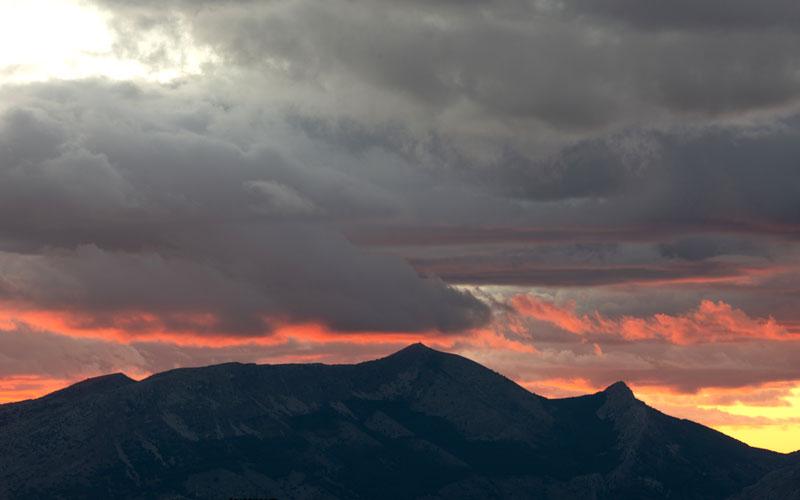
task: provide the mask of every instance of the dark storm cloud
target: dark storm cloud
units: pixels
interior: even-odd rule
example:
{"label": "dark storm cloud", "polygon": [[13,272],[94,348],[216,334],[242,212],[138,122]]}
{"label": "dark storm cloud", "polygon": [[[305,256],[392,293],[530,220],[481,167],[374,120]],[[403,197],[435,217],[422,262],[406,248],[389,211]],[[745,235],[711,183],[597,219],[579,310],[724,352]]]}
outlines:
{"label": "dark storm cloud", "polygon": [[286,119],[287,123],[313,140],[322,142],[356,156],[361,157],[373,150],[380,150],[398,157],[405,161],[420,164],[434,163],[446,170],[456,168],[461,164],[469,162],[452,143],[432,130],[424,137],[418,137],[402,123],[396,121],[373,124],[364,123],[351,118],[341,117],[333,119],[302,114],[295,112],[287,113]]}
{"label": "dark storm cloud", "polygon": [[[256,143],[244,148],[210,131],[196,132],[195,120],[182,127],[190,99],[177,104],[157,93],[129,93],[129,88],[90,83],[41,85],[4,111],[0,120],[0,237],[6,252],[0,255],[0,293],[4,299],[50,309],[89,314],[92,327],[121,321],[132,333],[148,325],[114,317],[114,313],[149,313],[158,316],[161,328],[257,335],[269,331],[275,321],[317,321],[339,330],[410,331],[429,330],[452,331],[479,325],[488,319],[488,309],[470,295],[452,289],[436,280],[423,280],[402,260],[358,250],[330,226],[329,219],[368,210],[384,210],[379,195],[370,196],[367,185],[342,173],[298,166],[266,146]],[[200,108],[212,123],[225,111]],[[214,321],[198,324],[192,317],[211,313]]]}
{"label": "dark storm cloud", "polygon": [[659,249],[662,255],[668,258],[692,261],[700,261],[719,256],[728,255],[742,255],[767,257],[768,253],[764,248],[760,248],[752,241],[744,239],[719,236],[713,237],[696,236],[681,239],[677,241],[659,244]]}
{"label": "dark storm cloud", "polygon": [[674,235],[689,234],[704,230],[711,234],[704,236],[691,236],[675,241],[667,241],[659,245],[662,256],[683,258],[692,260],[727,254],[764,256],[765,252],[757,248],[755,243],[733,235],[750,235],[764,240],[775,239],[797,240],[800,236],[800,228],[776,225],[772,226],[729,222],[718,222],[702,227],[687,224],[659,228],[655,231],[648,226],[614,228],[610,227],[583,226],[542,228],[516,227],[449,226],[379,225],[360,224],[346,229],[347,236],[353,241],[362,245],[380,247],[427,246],[448,246],[515,243],[544,244],[564,242],[576,243],[655,242],[673,239]]}
{"label": "dark storm cloud", "polygon": [[484,284],[547,287],[583,287],[619,284],[640,284],[666,282],[679,282],[683,280],[695,280],[699,282],[734,278],[747,275],[735,265],[723,263],[708,263],[700,265],[641,265],[632,264],[616,266],[604,266],[579,265],[572,267],[557,266],[553,263],[539,264],[522,261],[501,254],[480,258],[460,258],[424,259],[411,260],[412,264],[422,273],[439,277],[450,283],[471,284]]}
{"label": "dark storm cloud", "polygon": [[[633,8],[630,16],[654,16],[674,25],[679,17],[717,20],[724,29],[659,32],[609,22],[627,4],[621,0],[588,5],[553,2],[332,2],[253,3],[229,2],[171,3],[168,15],[144,1],[101,1],[124,23],[143,15],[174,24],[185,32],[173,40],[179,47],[190,39],[212,50],[257,102],[278,102],[289,125],[315,143],[329,146],[349,172],[380,186],[395,208],[377,216],[389,222],[404,217],[444,225],[546,226],[649,226],[654,233],[674,233],[676,228],[790,233],[797,219],[795,167],[798,121],[792,119],[800,93],[800,58],[794,48],[800,40],[794,30],[760,29],[733,20],[747,18],[751,8],[738,1],[729,9],[686,2]],[[771,2],[761,11],[763,19],[791,19],[792,6],[784,2]]]}
{"label": "dark storm cloud", "polygon": [[638,27],[650,29],[743,29],[796,28],[800,23],[800,5],[790,0],[768,0],[756,2],[745,0],[705,0],[701,1],[683,0],[660,0],[645,2],[634,0],[601,0],[589,2],[566,0],[561,3],[571,12],[579,15],[584,14],[600,15],[626,22]]}
{"label": "dark storm cloud", "polygon": [[[737,223],[743,231],[764,232],[758,230],[758,225],[771,226],[778,233],[782,227],[796,227],[800,219],[797,202],[800,186],[797,180],[798,134],[800,130],[794,124],[785,123],[773,128],[699,130],[687,133],[655,133],[648,139],[656,144],[658,153],[639,165],[641,169],[629,183],[629,191],[617,199],[617,210],[628,213],[642,222],[649,222],[654,229],[668,225],[701,226],[713,231],[717,229],[736,231]],[[607,143],[601,143],[585,152],[584,160],[591,162],[595,158],[617,157],[619,162],[624,161],[624,154]],[[615,211],[613,202],[604,204],[608,212]]]}
{"label": "dark storm cloud", "polygon": [[[462,153],[454,141],[435,132],[419,138],[403,125],[382,123],[374,126],[351,119],[329,119],[290,115],[289,123],[312,139],[338,148],[361,159],[371,151],[379,150],[430,174],[440,189],[461,186],[484,191],[501,198],[547,202],[575,199],[586,200],[579,204],[543,205],[527,211],[539,226],[557,221],[574,226],[581,221],[575,237],[584,240],[600,237],[587,229],[594,225],[604,225],[613,220],[623,222],[628,227],[616,229],[618,236],[624,239],[622,232],[658,233],[661,238],[677,231],[706,230],[724,233],[796,234],[800,215],[796,200],[800,194],[796,174],[800,128],[796,117],[783,118],[774,123],[737,126],[682,127],[663,130],[640,128],[579,140],[545,156],[527,156],[499,138],[500,153],[482,161]],[[519,239],[532,231],[524,227],[506,230],[509,238]],[[443,227],[440,235],[451,234],[456,239],[454,227]],[[509,219],[497,218],[495,225],[508,225]],[[450,224],[461,222],[457,215],[450,218]],[[464,231],[474,233],[478,228],[465,227]],[[547,235],[547,230],[537,229],[537,234]],[[554,230],[567,233],[570,229],[559,228]],[[496,233],[501,229],[483,230]],[[387,231],[390,238],[394,228]]]}
{"label": "dark storm cloud", "polygon": [[[502,1],[488,2],[376,2],[334,0],[330,2],[254,3],[226,2],[171,2],[170,15],[184,16],[187,34],[210,47],[228,62],[285,77],[297,84],[314,84],[346,92],[349,86],[368,88],[409,100],[437,114],[458,108],[473,109],[472,119],[497,120],[523,135],[537,122],[559,130],[586,130],[686,113],[712,117],[790,104],[798,98],[797,30],[773,30],[773,26],[792,26],[798,19],[797,7],[788,1],[770,1],[764,6],[750,2],[658,2],[654,4],[622,0],[582,3]],[[107,1],[101,3],[119,12],[118,22],[131,24],[138,17],[168,19],[162,6],[143,1]],[[628,19],[634,25],[719,27],[714,29],[662,33],[621,26],[608,19]],[[167,35],[174,30],[174,22],[160,25]]]}
{"label": "dark storm cloud", "polygon": [[601,243],[605,242],[650,240],[653,236],[648,228],[602,228],[586,227],[570,228],[556,227],[552,228],[441,226],[371,226],[363,224],[347,229],[346,233],[352,240],[362,245],[399,247],[406,246],[449,246],[506,243],[522,243],[539,244],[567,242]]}
{"label": "dark storm cloud", "polygon": [[[288,123],[314,140],[320,141],[362,158],[369,151],[379,150],[395,156],[404,161],[424,167],[429,166],[428,172],[446,182],[459,177],[469,182],[485,182],[487,187],[494,187],[506,195],[544,200],[556,200],[565,198],[610,195],[622,189],[629,180],[630,162],[623,161],[608,148],[601,148],[591,140],[567,148],[552,157],[543,159],[531,159],[509,145],[504,146],[497,157],[487,162],[481,163],[462,153],[454,142],[432,130],[420,138],[400,123],[383,123],[371,125],[348,118],[329,119],[291,113],[287,117]],[[487,170],[495,173],[492,179],[486,179]]]}
{"label": "dark storm cloud", "polygon": [[663,154],[660,167],[650,172],[652,200],[647,209],[661,221],[694,222],[712,224],[716,221],[755,223],[762,222],[795,226],[800,222],[800,206],[797,201],[800,190],[797,174],[800,131],[796,124],[784,123],[774,129],[756,130],[714,130],[687,137],[676,135],[664,137],[661,141]]}
{"label": "dark storm cloud", "polygon": [[[619,146],[626,140],[626,133],[599,141],[591,140],[563,151],[558,157],[563,166],[555,171],[563,176],[559,180],[568,192],[551,185],[548,191],[563,199],[577,197],[586,199],[580,204],[564,203],[550,214],[562,221],[582,221],[586,225],[610,223],[638,227],[647,226],[655,234],[693,227],[710,232],[774,233],[793,238],[800,223],[800,185],[797,174],[797,159],[800,155],[800,128],[794,118],[767,127],[715,127],[671,131],[635,132],[630,141],[642,141],[648,152],[631,160],[628,146]],[[508,176],[503,185],[510,196],[538,200],[543,196],[536,191],[549,183],[534,168],[505,170],[501,166],[496,170],[499,176]],[[520,171],[528,172],[532,177],[528,181],[516,174]]]}
{"label": "dark storm cloud", "polygon": [[[672,240],[680,233],[751,234],[797,240],[800,228],[800,184],[797,177],[796,158],[800,157],[800,128],[795,117],[766,126],[680,128],[670,131],[625,131],[598,139],[582,140],[542,159],[524,158],[517,154],[504,154],[483,163],[465,160],[454,167],[452,162],[430,154],[417,155],[418,148],[404,146],[402,152],[387,151],[405,161],[413,162],[436,182],[436,190],[427,187],[407,193],[409,199],[442,193],[439,205],[416,200],[408,205],[430,209],[415,220],[399,221],[383,229],[377,226],[352,227],[349,231],[355,241],[373,244],[445,244],[514,241],[601,241]],[[490,197],[482,202],[484,218],[473,215],[474,202],[466,194],[480,192]],[[367,149],[396,141],[388,139],[369,138]],[[350,136],[341,143],[353,145]]]}

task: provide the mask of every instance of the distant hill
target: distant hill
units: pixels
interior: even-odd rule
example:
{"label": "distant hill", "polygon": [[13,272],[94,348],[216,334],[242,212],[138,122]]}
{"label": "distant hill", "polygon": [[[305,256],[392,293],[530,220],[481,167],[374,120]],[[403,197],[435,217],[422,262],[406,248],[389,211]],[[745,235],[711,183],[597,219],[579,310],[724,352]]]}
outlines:
{"label": "distant hill", "polygon": [[639,401],[625,384],[619,382],[596,394],[566,399],[547,399],[533,394],[506,378],[470,360],[415,344],[383,359],[352,365],[293,364],[287,365],[228,364],[163,372],[138,382],[119,374],[91,379],[39,399],[0,406],[0,499],[102,498],[194,499],[244,497],[287,499],[316,498],[593,499],[723,499],[741,493],[746,498],[765,498],[746,493],[778,473],[778,482],[797,484],[797,475],[785,475],[797,458],[751,447],[704,426],[665,415]]}

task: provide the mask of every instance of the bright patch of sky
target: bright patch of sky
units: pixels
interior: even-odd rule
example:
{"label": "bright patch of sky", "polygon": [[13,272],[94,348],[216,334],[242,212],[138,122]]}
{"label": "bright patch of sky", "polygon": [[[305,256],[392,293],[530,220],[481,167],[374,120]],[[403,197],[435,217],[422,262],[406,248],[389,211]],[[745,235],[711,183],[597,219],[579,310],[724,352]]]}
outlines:
{"label": "bright patch of sky", "polygon": [[[66,80],[99,77],[115,80],[144,80],[166,82],[201,72],[203,64],[211,58],[208,52],[192,47],[171,48],[180,51],[180,57],[167,57],[172,64],[154,66],[121,53],[115,49],[117,37],[109,22],[110,18],[101,10],[78,0],[0,0],[0,83],[21,83],[59,79]],[[160,39],[157,33],[147,34],[150,39],[136,40],[139,46],[170,46],[169,41]]]}

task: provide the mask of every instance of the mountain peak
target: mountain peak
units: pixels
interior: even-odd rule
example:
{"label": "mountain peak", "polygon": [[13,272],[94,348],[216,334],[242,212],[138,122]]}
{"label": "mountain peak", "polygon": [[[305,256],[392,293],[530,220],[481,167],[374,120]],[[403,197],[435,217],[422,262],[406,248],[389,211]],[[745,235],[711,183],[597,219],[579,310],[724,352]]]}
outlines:
{"label": "mountain peak", "polygon": [[621,381],[617,381],[609,386],[603,391],[606,395],[618,398],[631,399],[635,399],[635,396],[633,392],[625,382]]}
{"label": "mountain peak", "polygon": [[389,357],[413,357],[415,358],[422,357],[426,358],[436,354],[444,354],[435,350],[420,342],[417,342],[409,345],[406,347],[390,355]]}
{"label": "mountain peak", "polygon": [[404,348],[397,352],[431,352],[436,351],[421,342],[417,342],[412,344],[411,344]]}

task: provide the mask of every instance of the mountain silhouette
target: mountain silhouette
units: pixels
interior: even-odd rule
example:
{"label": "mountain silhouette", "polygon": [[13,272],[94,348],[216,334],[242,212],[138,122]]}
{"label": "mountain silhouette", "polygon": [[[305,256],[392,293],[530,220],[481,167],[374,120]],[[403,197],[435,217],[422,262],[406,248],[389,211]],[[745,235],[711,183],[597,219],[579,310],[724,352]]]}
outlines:
{"label": "mountain silhouette", "polygon": [[746,494],[776,473],[785,482],[798,458],[754,448],[699,424],[670,417],[640,402],[622,381],[596,394],[566,399],[548,399],[529,392],[503,376],[468,359],[415,344],[385,358],[353,365],[293,364],[282,365],[228,364],[168,371],[137,382],[121,374],[93,378],[36,400],[0,405],[0,499],[125,498],[195,499],[245,497],[286,499],[315,498],[372,498],[721,499]]}
{"label": "mountain silhouette", "polygon": [[768,474],[757,483],[744,489],[740,494],[735,497],[735,500],[774,500],[795,499],[800,498],[800,451],[791,454],[795,458],[790,465],[781,468]]}

